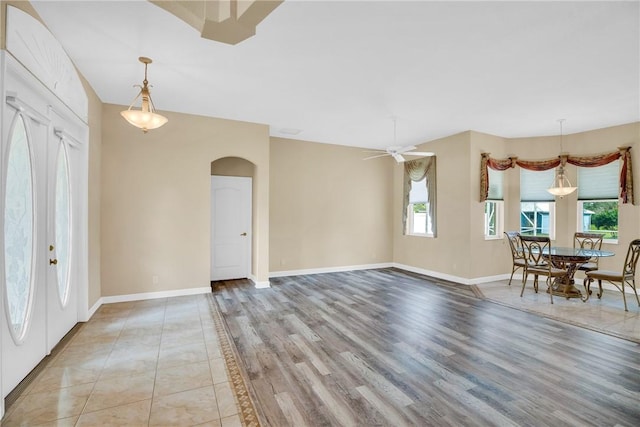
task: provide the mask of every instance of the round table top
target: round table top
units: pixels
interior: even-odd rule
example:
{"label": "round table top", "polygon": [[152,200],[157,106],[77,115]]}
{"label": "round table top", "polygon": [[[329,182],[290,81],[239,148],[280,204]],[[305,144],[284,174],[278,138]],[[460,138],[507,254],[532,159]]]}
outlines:
{"label": "round table top", "polygon": [[543,254],[558,258],[584,258],[586,259],[594,257],[608,257],[616,255],[614,252],[601,250],[567,247],[552,247],[548,250],[544,250]]}

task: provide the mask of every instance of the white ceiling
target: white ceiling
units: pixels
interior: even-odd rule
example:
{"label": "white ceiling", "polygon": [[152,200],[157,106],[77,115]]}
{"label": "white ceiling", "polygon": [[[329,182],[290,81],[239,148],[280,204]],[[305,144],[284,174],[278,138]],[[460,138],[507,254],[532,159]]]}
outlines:
{"label": "white ceiling", "polygon": [[[541,2],[313,1],[287,0],[259,25],[255,36],[235,46],[202,39],[196,30],[164,10],[146,1],[46,1],[31,2],[103,102],[128,105],[138,91],[131,86],[142,82],[144,68],[137,57],[152,57],[148,76],[155,105],[161,111],[173,111],[269,124],[273,136],[379,149],[393,144],[393,116],[397,117],[397,145],[417,144],[470,129],[506,137],[559,134],[558,118],[565,118],[564,134],[640,121],[640,2]],[[281,129],[300,129],[296,137],[281,133]]]}

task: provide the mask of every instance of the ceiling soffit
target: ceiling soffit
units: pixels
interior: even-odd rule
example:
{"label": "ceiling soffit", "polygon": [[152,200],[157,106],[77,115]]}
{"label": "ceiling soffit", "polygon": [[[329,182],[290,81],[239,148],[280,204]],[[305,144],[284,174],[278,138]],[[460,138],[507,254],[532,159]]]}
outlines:
{"label": "ceiling soffit", "polygon": [[166,1],[156,1],[150,0],[150,2],[174,15],[199,31],[202,37],[208,39],[228,44],[235,45],[255,35],[256,31],[256,26],[285,0],[210,0],[170,2]]}

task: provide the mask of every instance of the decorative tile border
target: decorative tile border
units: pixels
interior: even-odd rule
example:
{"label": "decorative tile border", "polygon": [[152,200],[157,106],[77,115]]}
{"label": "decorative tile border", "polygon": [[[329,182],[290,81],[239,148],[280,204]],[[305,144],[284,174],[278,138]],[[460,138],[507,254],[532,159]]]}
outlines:
{"label": "decorative tile border", "polygon": [[214,297],[213,293],[207,295],[217,334],[221,351],[224,359],[231,387],[239,409],[240,409],[239,416],[242,426],[247,427],[260,427],[261,423],[255,406],[252,400],[242,374],[236,355],[235,350],[231,343],[231,339],[228,333]]}

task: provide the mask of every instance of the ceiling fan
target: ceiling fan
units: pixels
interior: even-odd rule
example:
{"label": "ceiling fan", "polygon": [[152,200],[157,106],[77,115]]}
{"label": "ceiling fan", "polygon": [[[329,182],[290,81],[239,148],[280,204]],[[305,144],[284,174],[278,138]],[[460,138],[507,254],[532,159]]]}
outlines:
{"label": "ceiling fan", "polygon": [[436,154],[432,152],[423,152],[411,151],[417,148],[414,146],[407,146],[403,147],[399,146],[392,146],[382,150],[373,150],[370,152],[381,153],[379,154],[364,158],[363,160],[367,160],[387,156],[391,156],[399,163],[405,162],[406,160],[404,156],[411,156],[424,157],[433,156]]}
{"label": "ceiling fan", "polygon": [[387,156],[391,156],[395,159],[397,163],[401,163],[406,161],[403,155],[408,156],[413,156],[422,157],[433,156],[436,154],[432,152],[422,152],[412,151],[418,147],[412,146],[406,146],[404,147],[396,145],[396,125],[397,117],[393,116],[392,118],[394,125],[394,145],[386,148],[385,150],[374,150],[368,151],[374,153],[380,153],[375,155],[364,158],[363,160],[367,160]]}

